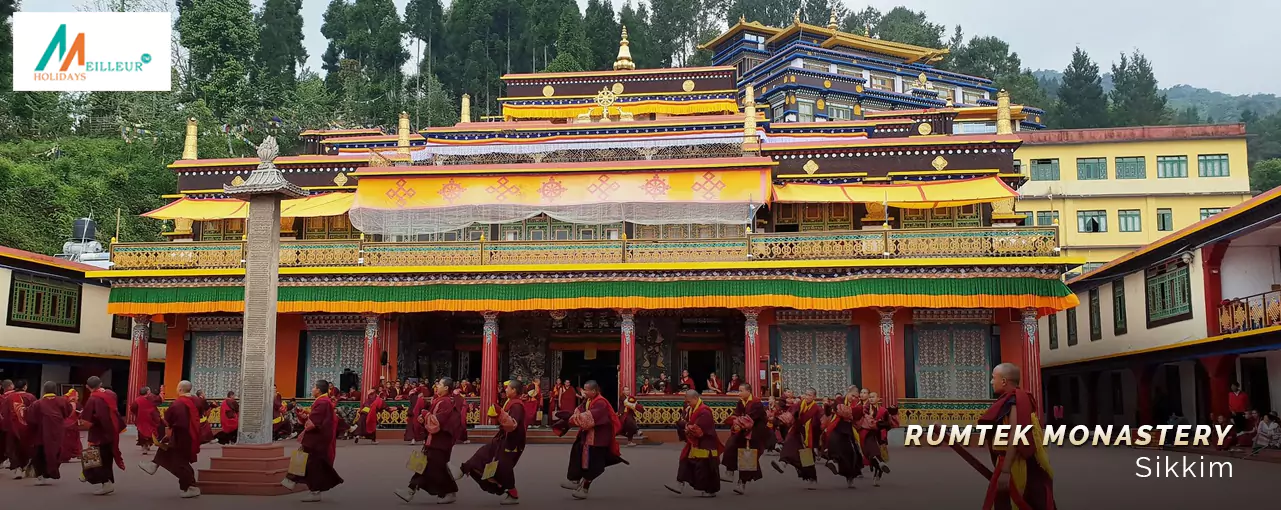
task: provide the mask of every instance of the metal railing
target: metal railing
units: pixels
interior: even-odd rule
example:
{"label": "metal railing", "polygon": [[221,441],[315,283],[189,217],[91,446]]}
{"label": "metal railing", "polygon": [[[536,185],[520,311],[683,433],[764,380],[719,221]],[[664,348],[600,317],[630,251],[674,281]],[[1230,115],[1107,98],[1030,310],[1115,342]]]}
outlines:
{"label": "metal railing", "polygon": [[[280,241],[280,263],[282,267],[372,266],[381,267],[564,264],[595,264],[783,260],[1021,257],[1059,256],[1057,227],[985,227],[968,228],[751,234],[736,238],[653,240],[488,241],[406,242],[372,242],[360,240]],[[245,243],[240,241],[196,242],[118,243],[112,246],[113,269],[211,269],[244,267]]]}
{"label": "metal railing", "polygon": [[1221,333],[1233,333],[1254,330],[1281,325],[1281,290],[1277,290],[1235,299],[1224,300],[1219,307],[1219,324]]}

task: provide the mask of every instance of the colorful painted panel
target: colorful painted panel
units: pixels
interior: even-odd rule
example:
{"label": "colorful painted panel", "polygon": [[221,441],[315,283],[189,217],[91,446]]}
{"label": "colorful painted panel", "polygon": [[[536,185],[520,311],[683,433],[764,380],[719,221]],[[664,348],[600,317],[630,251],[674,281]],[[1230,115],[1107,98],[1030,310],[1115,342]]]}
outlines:
{"label": "colorful painted panel", "polygon": [[240,375],[242,336],[240,332],[193,332],[191,343],[193,347],[191,370],[191,380],[196,390],[203,390],[207,396],[225,396],[227,391],[240,391]]}
{"label": "colorful painted panel", "polygon": [[358,373],[362,370],[364,357],[363,346],[363,331],[309,331],[307,335],[307,355],[306,360],[307,388],[311,388],[317,380],[323,379],[332,383],[339,381],[344,368]]}
{"label": "colorful painted panel", "polygon": [[960,399],[977,400],[989,398],[991,393],[988,376],[989,364],[987,346],[987,328],[980,325],[942,324],[918,324],[915,329],[915,356],[917,396],[923,399]]}
{"label": "colorful painted panel", "polygon": [[779,326],[780,340],[779,360],[782,370],[784,388],[800,393],[812,386],[823,397],[841,394],[851,383],[851,352],[853,348],[849,327]]}

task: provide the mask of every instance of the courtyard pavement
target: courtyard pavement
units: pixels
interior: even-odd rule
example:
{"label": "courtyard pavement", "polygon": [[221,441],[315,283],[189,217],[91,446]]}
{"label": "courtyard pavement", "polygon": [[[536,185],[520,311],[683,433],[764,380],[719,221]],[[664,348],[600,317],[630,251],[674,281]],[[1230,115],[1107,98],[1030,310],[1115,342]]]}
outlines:
{"label": "courtyard pavement", "polygon": [[[940,509],[981,507],[986,481],[949,449],[891,447],[891,473],[875,488],[870,478],[856,480],[857,488],[852,490],[825,469],[819,469],[820,489],[808,492],[790,470],[782,476],[763,463],[765,479],[750,485],[747,497],[733,494],[728,483],[714,500],[674,495],[662,487],[673,482],[679,447],[670,444],[622,449],[631,464],[612,467],[593,487],[589,501],[575,501],[558,485],[565,479],[568,445],[530,445],[516,470],[523,508],[561,508],[586,507],[612,510],[661,508],[665,510],[706,509],[713,506],[790,510],[798,503],[815,508]],[[237,510],[264,508],[401,508],[433,505],[434,499],[424,494],[407,506],[391,493],[404,486],[410,476],[404,465],[412,449],[405,443],[385,441],[378,445],[340,443],[337,453],[337,469],[347,482],[326,495],[322,503],[299,503],[300,494],[280,497],[206,496],[191,500],[179,500],[176,480],[163,470],[149,477],[135,466],[143,458],[136,447],[125,448],[127,471],[117,474],[116,493],[106,497],[91,496],[92,487],[78,481],[78,464],[63,465],[63,479],[51,486],[35,487],[32,480],[0,480],[0,508],[93,508],[97,510],[132,510],[158,508]],[[1054,448],[1049,452],[1055,473],[1055,493],[1060,509],[1209,508],[1240,508],[1239,504],[1276,502],[1281,486],[1281,464],[1206,456],[1203,461],[1231,461],[1233,468],[1232,479],[1137,478],[1135,463],[1140,456],[1170,455],[1177,463],[1183,453],[1121,448]],[[498,508],[500,498],[480,491],[470,479],[463,479],[456,508]],[[463,461],[480,446],[474,444],[455,447],[452,462]],[[218,445],[205,445],[197,467],[208,467],[209,457],[221,455]],[[1203,457],[1188,453],[1188,461],[1200,461]],[[132,434],[121,438],[132,444]]]}

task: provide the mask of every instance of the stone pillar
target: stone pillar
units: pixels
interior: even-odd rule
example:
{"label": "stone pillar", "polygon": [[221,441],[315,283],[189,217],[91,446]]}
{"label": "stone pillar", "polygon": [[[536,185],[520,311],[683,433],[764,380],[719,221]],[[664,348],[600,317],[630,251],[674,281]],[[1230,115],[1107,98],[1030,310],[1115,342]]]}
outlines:
{"label": "stone pillar", "polygon": [[882,338],[881,353],[881,389],[880,396],[886,407],[892,407],[897,405],[897,398],[896,379],[894,371],[896,354],[893,345],[894,323],[895,308],[879,308],[878,312],[880,316],[880,330]]}
{"label": "stone pillar", "polygon": [[1021,372],[1023,389],[1029,392],[1035,400],[1038,414],[1044,424],[1044,397],[1042,390],[1039,340],[1038,339],[1039,324],[1037,319],[1037,310],[1033,308],[1025,308],[1022,312],[1023,339],[1024,341]]}
{"label": "stone pillar", "polygon": [[[133,315],[131,319],[131,348],[126,401],[131,402],[137,397],[140,389],[147,386],[148,374],[148,343],[150,335],[150,329],[151,315]],[[133,423],[134,419],[131,409],[127,417],[127,423]]]}
{"label": "stone pillar", "polygon": [[498,363],[499,359],[498,342],[498,312],[488,311],[482,313],[484,320],[482,339],[482,360],[480,392],[480,409],[481,423],[485,425],[495,425],[494,419],[488,415],[488,410],[497,403],[497,398],[499,386],[498,375]]}
{"label": "stone pillar", "polygon": [[360,377],[361,381],[361,398],[362,402],[369,391],[376,388],[380,385],[381,363],[381,343],[379,337],[379,314],[365,314],[363,317],[365,321],[364,330],[363,357],[362,369]]}
{"label": "stone pillar", "polygon": [[[759,327],[758,319],[761,310],[757,308],[747,308],[741,310],[745,318],[744,330],[745,334],[744,343],[744,366],[743,380],[750,384],[753,395],[758,397],[762,395],[761,381],[759,375]],[[736,387],[726,391],[737,391]]]}
{"label": "stone pillar", "polygon": [[629,388],[634,392],[638,390],[637,386],[636,367],[635,326],[634,320],[635,314],[635,309],[618,309],[621,321],[620,370],[619,378],[620,384],[620,391],[624,388]]}

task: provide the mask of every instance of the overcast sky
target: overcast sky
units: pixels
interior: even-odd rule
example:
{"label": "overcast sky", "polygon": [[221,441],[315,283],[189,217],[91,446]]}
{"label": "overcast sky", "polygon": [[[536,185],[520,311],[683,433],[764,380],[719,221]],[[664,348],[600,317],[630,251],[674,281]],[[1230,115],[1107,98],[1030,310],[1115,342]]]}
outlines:
{"label": "overcast sky", "polygon": [[[1186,84],[1234,94],[1264,93],[1281,94],[1281,66],[1265,50],[1273,45],[1277,19],[1281,19],[1281,0],[1219,0],[1212,2],[1185,0],[1076,0],[1069,2],[1034,0],[1020,2],[1004,0],[843,0],[854,11],[870,6],[886,11],[900,4],[915,10],[925,10],[932,21],[950,26],[961,24],[968,36],[992,34],[1008,42],[1021,57],[1025,67],[1062,70],[1068,63],[1074,46],[1081,45],[1099,64],[1104,73],[1120,53],[1140,49],[1151,59],[1162,87]],[[323,13],[330,0],[303,0],[305,44],[309,55],[308,66],[318,72],[327,42],[320,32]],[[23,0],[23,11],[70,11],[86,0]],[[409,0],[393,0],[402,12]],[[629,0],[612,0],[616,7]],[[251,0],[256,8],[264,0]]]}

